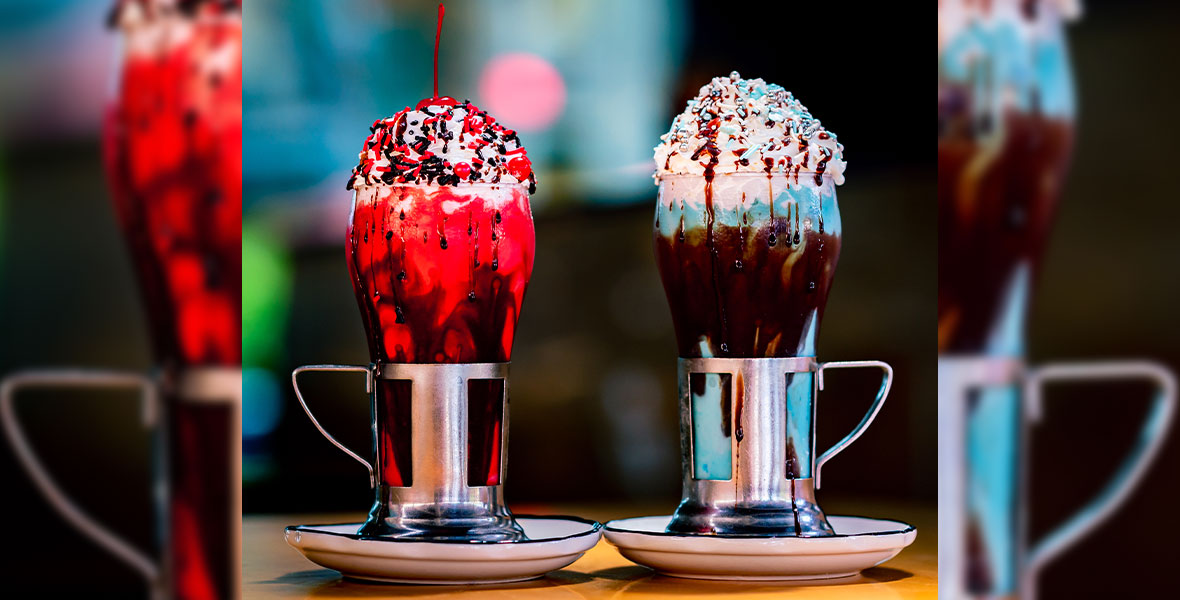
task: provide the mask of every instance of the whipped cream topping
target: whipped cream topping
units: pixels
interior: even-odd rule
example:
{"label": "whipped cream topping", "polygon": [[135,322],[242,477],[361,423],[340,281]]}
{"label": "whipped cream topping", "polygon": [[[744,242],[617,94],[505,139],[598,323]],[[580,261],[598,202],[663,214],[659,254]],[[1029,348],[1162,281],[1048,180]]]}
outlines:
{"label": "whipped cream topping", "polygon": [[448,185],[452,186],[477,183],[504,184],[518,183],[527,185],[530,193],[535,192],[535,177],[529,160],[516,132],[505,128],[491,116],[468,101],[459,102],[447,97],[425,99],[412,109],[407,107],[392,117],[377,120],[373,124],[347,186],[349,190],[370,185],[405,183]]}
{"label": "whipped cream topping", "polygon": [[[159,57],[193,43],[194,38],[203,37],[208,47],[188,52],[198,69],[206,76],[216,78],[240,70],[241,56],[240,30],[241,24],[241,0],[117,0],[108,16],[108,26],[124,34],[124,54],[136,57]],[[228,27],[237,28],[236,43],[222,43],[221,35],[209,33],[201,37],[196,30],[210,26],[221,28]]]}
{"label": "whipped cream topping", "polygon": [[107,18],[108,27],[127,30],[136,28],[157,19],[178,15],[189,17],[215,15],[232,12],[241,14],[241,0],[116,0]]}
{"label": "whipped cream topping", "polygon": [[655,177],[678,174],[711,176],[720,173],[757,172],[789,175],[795,184],[810,181],[820,186],[827,174],[836,185],[843,184],[845,164],[842,145],[838,143],[835,134],[827,131],[791,93],[780,86],[757,79],[742,79],[735,70],[727,77],[714,77],[673,121],[670,131],[661,136],[661,143],[654,149],[657,166]]}
{"label": "whipped cream topping", "polygon": [[[945,115],[970,111],[972,119],[999,123],[1007,111],[1039,114],[1056,118],[1071,119],[1076,112],[1069,56],[1064,38],[1064,25],[1080,17],[1081,5],[1075,0],[1035,0],[1028,2],[1013,0],[940,0],[938,7],[938,93],[939,131],[942,136]],[[975,133],[1003,134],[1003,127],[984,127]]]}
{"label": "whipped cream topping", "polygon": [[1018,35],[1026,38],[1058,22],[1072,22],[1080,19],[1083,11],[1081,0],[991,0],[985,3],[978,0],[938,0],[938,52],[941,53],[968,28],[982,24],[992,29],[998,21],[1014,25]]}

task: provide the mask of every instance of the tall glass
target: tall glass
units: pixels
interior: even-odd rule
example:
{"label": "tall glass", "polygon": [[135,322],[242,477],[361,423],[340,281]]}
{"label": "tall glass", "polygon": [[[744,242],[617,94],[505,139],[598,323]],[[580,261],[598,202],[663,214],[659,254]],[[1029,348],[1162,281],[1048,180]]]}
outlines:
{"label": "tall glass", "polygon": [[831,177],[819,176],[822,185],[814,184],[815,174],[732,173],[712,176],[661,175],[653,238],[658,267],[670,306],[681,358],[745,358],[815,356],[815,341],[840,251],[841,221]]}
{"label": "tall glass", "polygon": [[228,597],[236,592],[240,471],[239,438],[241,341],[241,130],[241,10],[198,6],[189,13],[155,4],[137,9],[149,12],[147,21],[126,26],[116,95],[106,111],[103,133],[104,157],[112,199],[135,267],[150,324],[155,359],[164,368],[163,385],[168,496],[167,570],[175,597]]}
{"label": "tall glass", "polygon": [[[888,392],[892,371],[883,363],[816,363],[816,339],[840,250],[841,220],[830,175],[791,172],[660,176],[653,238],[658,266],[672,313],[679,352],[684,497],[667,529],[672,533],[705,534],[822,536],[834,533],[814,499],[820,466],[866,429]],[[816,395],[821,387],[824,367],[879,367],[887,373],[868,417],[841,443],[821,455],[815,454],[814,417]]]}
{"label": "tall glass", "polygon": [[[973,356],[1021,359],[1025,351],[1025,321],[1037,272],[1066,173],[1073,138],[1074,94],[1062,19],[1053,2],[1038,2],[1029,12],[1002,5],[990,9],[967,2],[940,5],[938,78],[939,350],[945,356]],[[953,395],[943,401],[968,403],[964,423],[967,500],[962,544],[964,589],[974,593],[1012,593],[1020,586],[1018,466],[1021,462],[1021,387],[1018,381],[983,389],[969,400]]]}
{"label": "tall glass", "polygon": [[956,354],[1021,355],[1024,351],[1024,324],[1032,288],[1066,174],[1074,135],[1074,92],[1062,17],[1054,2],[1036,2],[1026,11],[1001,3],[989,11],[971,2],[946,2],[959,8],[940,7],[938,76],[939,352]]}
{"label": "tall glass", "polygon": [[510,360],[515,329],[534,261],[535,239],[527,189],[522,184],[470,184],[456,186],[398,185],[365,186],[357,190],[350,219],[346,249],[349,269],[367,335],[371,358],[374,363],[458,363],[503,362]]}
{"label": "tall glass", "polygon": [[[1066,173],[1074,135],[1074,92],[1064,32],[1069,2],[986,2],[942,0],[939,4],[938,73],[939,340],[939,466],[940,596],[959,598],[1034,597],[1037,571],[1107,518],[1135,487],[1164,440],[1175,402],[1175,379],[1168,370],[1155,364],[1131,361],[1027,366],[1025,322],[1041,258]],[[1026,540],[1028,424],[1039,415],[1041,388],[1050,382],[1137,379],[1155,382],[1159,391],[1143,424],[1140,437],[1121,467],[1090,502],[1035,544]]]}
{"label": "tall glass", "polygon": [[[439,415],[451,394],[444,385],[431,389],[438,394],[430,406],[414,401],[409,376],[417,371],[400,365],[433,364],[485,365],[509,362],[517,322],[534,261],[535,239],[527,188],[519,184],[473,184],[450,186],[394,184],[358,188],[348,228],[347,259],[366,333],[375,374],[374,406],[377,501],[361,534],[496,539],[518,539],[520,532],[500,498],[507,394],[505,378],[476,376],[465,383],[466,406]],[[464,470],[459,480],[422,462],[448,443],[466,444],[466,453],[449,470]],[[449,506],[421,515],[405,507],[415,501]],[[420,413],[429,411],[439,417],[427,424]],[[466,419],[466,431],[455,431],[456,422]],[[438,488],[455,489],[450,501]]]}
{"label": "tall glass", "polygon": [[[112,13],[112,23],[124,31],[120,77],[103,123],[103,153],[111,194],[136,270],[148,317],[157,369],[151,374],[83,369],[55,369],[20,372],[5,379],[0,387],[0,414],[15,455],[49,503],[65,520],[146,578],[152,598],[232,598],[238,596],[240,559],[241,249],[241,3],[227,2],[117,2]],[[63,492],[28,441],[14,407],[19,391],[29,388],[113,388],[138,390],[144,405],[144,424],[155,431],[154,495],[157,499],[159,553],[146,554],[92,518]]]}

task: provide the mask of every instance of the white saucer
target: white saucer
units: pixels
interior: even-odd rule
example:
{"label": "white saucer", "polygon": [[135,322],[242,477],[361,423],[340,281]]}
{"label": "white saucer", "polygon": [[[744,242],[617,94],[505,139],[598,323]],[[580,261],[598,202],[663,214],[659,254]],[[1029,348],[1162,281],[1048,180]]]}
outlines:
{"label": "white saucer", "polygon": [[917,533],[914,527],[903,522],[850,516],[831,516],[827,518],[837,535],[827,537],[803,538],[791,536],[765,537],[672,534],[664,531],[672,516],[650,516],[609,521],[604,527],[606,538],[629,560],[670,576],[699,579],[783,581],[848,577],[889,560],[914,541]]}
{"label": "white saucer", "polygon": [[527,539],[515,542],[478,543],[413,541],[401,539],[362,539],[355,534],[362,524],[304,525],[286,527],[286,541],[316,564],[341,572],[346,578],[391,583],[437,584],[480,584],[513,582],[536,578],[570,565],[596,544],[601,535],[601,524],[575,517],[555,516],[547,517],[517,516],[515,521],[523,528]]}

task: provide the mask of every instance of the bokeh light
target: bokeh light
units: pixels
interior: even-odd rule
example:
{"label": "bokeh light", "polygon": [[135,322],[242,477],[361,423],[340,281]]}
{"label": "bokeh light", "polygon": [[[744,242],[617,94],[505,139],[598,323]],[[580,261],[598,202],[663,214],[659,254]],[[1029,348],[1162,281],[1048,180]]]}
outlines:
{"label": "bokeh light", "polygon": [[276,369],[284,357],[283,335],[289,311],[294,274],[288,250],[283,240],[255,219],[244,219],[242,231],[243,275],[244,284],[242,299],[243,323],[243,370],[242,445],[243,477],[246,482],[258,482],[271,476],[274,467],[272,437],[284,414],[284,395]]}
{"label": "bokeh light", "polygon": [[262,368],[248,368],[243,368],[242,379],[243,404],[242,409],[242,478],[245,483],[256,483],[272,477],[275,466],[272,444],[272,436],[284,416],[284,396],[277,376],[270,370]]}
{"label": "bokeh light", "polygon": [[482,106],[508,127],[521,131],[541,131],[552,125],[560,116],[566,104],[566,86],[561,74],[556,67],[542,57],[527,53],[509,53],[494,57],[484,67],[479,79],[478,89]]}
{"label": "bokeh light", "polygon": [[282,396],[279,384],[274,374],[267,369],[255,368],[245,368],[243,372],[243,393],[244,401],[242,420],[242,437],[247,440],[266,436],[274,431],[283,413]]}
{"label": "bokeh light", "polygon": [[243,286],[242,304],[244,333],[242,341],[244,364],[254,366],[270,366],[277,360],[282,347],[282,337],[289,309],[293,270],[285,244],[253,220],[246,219],[243,223],[242,237],[243,257],[243,279],[250,284]]}

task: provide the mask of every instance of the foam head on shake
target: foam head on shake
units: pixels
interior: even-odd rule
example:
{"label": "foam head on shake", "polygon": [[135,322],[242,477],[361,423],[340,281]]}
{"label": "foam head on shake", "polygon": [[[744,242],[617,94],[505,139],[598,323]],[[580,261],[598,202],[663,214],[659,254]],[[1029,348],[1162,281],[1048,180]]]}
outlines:
{"label": "foam head on shake", "polygon": [[734,357],[813,356],[815,336],[839,253],[840,219],[835,199],[835,186],[843,183],[845,164],[842,145],[788,90],[760,79],[744,79],[737,73],[712,79],[675,119],[655,150],[656,178],[660,188],[654,235],[658,264],[670,304],[681,357]]}
{"label": "foam head on shake", "polygon": [[761,79],[742,79],[736,71],[725,77],[714,77],[673,121],[669,132],[661,136],[661,143],[654,149],[658,169],[655,176],[657,180],[666,175],[690,175],[709,176],[722,173],[778,173],[791,175],[795,183],[804,172],[818,185],[823,185],[825,173],[837,185],[843,184],[845,164],[842,145],[838,143],[835,134],[828,132],[792,94],[779,85],[767,83]]}

